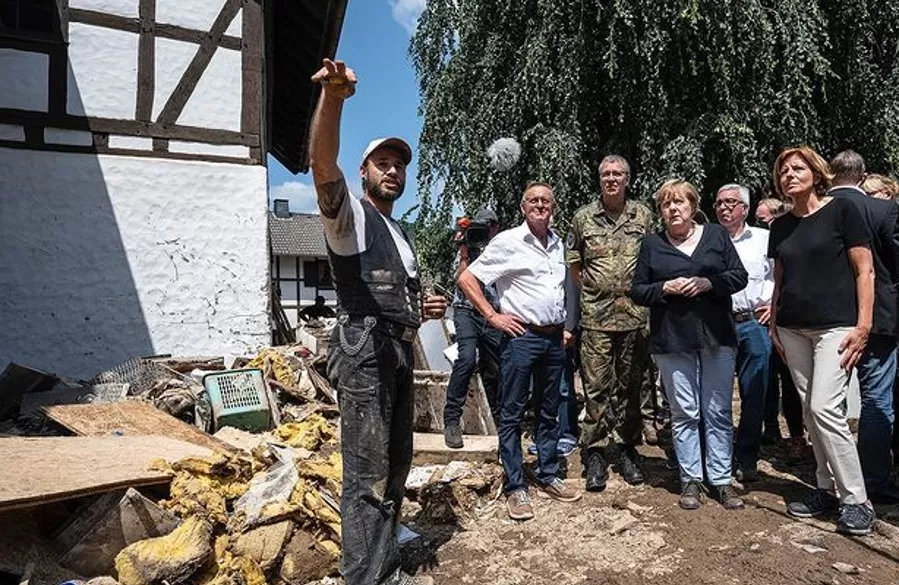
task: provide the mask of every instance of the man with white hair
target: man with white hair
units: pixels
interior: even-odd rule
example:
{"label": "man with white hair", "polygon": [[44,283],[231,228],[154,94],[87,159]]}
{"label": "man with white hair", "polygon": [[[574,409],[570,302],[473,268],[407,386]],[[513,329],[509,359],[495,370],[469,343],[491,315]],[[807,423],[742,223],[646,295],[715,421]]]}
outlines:
{"label": "man with white hair", "polygon": [[741,411],[734,453],[734,473],[739,481],[748,482],[758,480],[757,463],[764,417],[765,399],[768,384],[771,347],[767,326],[770,316],[770,305],[774,287],[773,264],[767,257],[769,230],[747,226],[746,221],[750,206],[750,194],[746,187],[736,184],[726,184],[718,190],[714,204],[718,221],[728,232],[749,277],[747,287],[732,296],[732,313],[738,340],[736,367],[741,400]]}

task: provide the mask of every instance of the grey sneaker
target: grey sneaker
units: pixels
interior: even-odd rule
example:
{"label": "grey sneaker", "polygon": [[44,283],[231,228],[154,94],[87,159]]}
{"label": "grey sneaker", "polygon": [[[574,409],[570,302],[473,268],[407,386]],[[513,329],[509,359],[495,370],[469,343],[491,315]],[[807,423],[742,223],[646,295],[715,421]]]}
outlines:
{"label": "grey sneaker", "polygon": [[509,494],[506,501],[507,511],[510,518],[514,520],[526,520],[534,518],[534,513],[528,492],[525,488],[521,490],[517,490]]}
{"label": "grey sneaker", "polygon": [[739,510],[744,508],[744,502],[736,493],[734,489],[731,485],[716,486],[716,498],[726,510]]}
{"label": "grey sneaker", "polygon": [[456,449],[460,449],[464,446],[462,433],[460,425],[457,423],[446,424],[444,431],[445,443],[448,448]]}
{"label": "grey sneaker", "polygon": [[863,504],[846,504],[842,506],[840,516],[837,525],[837,531],[842,533],[859,536],[870,534],[872,530],[875,520],[875,510],[867,503]]}
{"label": "grey sneaker", "polygon": [[836,496],[823,489],[817,489],[801,500],[796,502],[792,502],[787,505],[787,513],[792,516],[802,518],[812,517],[824,514],[833,514],[839,512],[839,501]]}
{"label": "grey sneaker", "polygon": [[562,479],[555,477],[547,484],[541,487],[545,494],[554,499],[563,502],[574,502],[580,500],[582,496],[581,492],[566,485]]}

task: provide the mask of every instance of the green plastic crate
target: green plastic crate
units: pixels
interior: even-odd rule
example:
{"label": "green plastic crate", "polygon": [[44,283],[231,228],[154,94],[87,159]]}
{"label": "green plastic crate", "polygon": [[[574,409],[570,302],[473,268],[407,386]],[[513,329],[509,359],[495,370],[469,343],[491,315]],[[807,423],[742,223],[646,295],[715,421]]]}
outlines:
{"label": "green plastic crate", "polygon": [[215,428],[219,429],[228,426],[253,432],[259,432],[271,429],[272,414],[262,370],[254,368],[213,372],[203,377],[203,385],[209,397],[212,408]]}

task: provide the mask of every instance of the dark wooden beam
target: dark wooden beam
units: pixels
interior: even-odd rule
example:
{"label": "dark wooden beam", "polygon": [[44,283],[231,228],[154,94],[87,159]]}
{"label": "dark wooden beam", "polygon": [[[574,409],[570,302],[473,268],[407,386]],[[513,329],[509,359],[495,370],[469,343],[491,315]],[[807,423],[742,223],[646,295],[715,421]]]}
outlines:
{"label": "dark wooden beam", "polygon": [[84,130],[122,135],[204,142],[212,144],[233,144],[254,147],[260,147],[260,139],[259,135],[223,130],[187,126],[162,124],[154,122],[73,116],[0,108],[0,123],[26,126],[31,125],[43,127],[52,127],[65,129]]}
{"label": "dark wooden beam", "polygon": [[140,28],[138,50],[138,81],[135,119],[143,121],[150,121],[152,117],[152,112],[155,88],[155,22],[156,0],[140,0],[139,9],[139,24]]}
{"label": "dark wooden beam", "polygon": [[[69,8],[69,21],[95,26],[136,33],[141,33],[141,20],[83,9]],[[157,23],[154,25],[156,38],[165,38],[198,44],[208,39],[210,32],[190,29],[174,25]],[[219,47],[235,50],[241,50],[241,38],[223,35],[220,36]]]}
{"label": "dark wooden beam", "polygon": [[169,152],[169,140],[162,138],[153,138],[153,151],[158,152]]}
{"label": "dark wooden beam", "polygon": [[240,9],[242,0],[226,0],[209,33],[208,37],[201,43],[197,52],[185,71],[171,95],[158,116],[157,121],[163,124],[171,124],[176,122],[218,47],[222,36]]}
{"label": "dark wooden beam", "polygon": [[49,58],[48,79],[48,110],[50,114],[57,115],[65,115],[67,103],[68,79],[68,53],[66,45],[54,45],[48,53]]}
{"label": "dark wooden beam", "polygon": [[264,42],[263,10],[260,0],[243,0],[242,31],[243,46],[242,53],[242,102],[241,131],[258,134],[262,132],[262,111],[264,107],[263,84],[263,64]]}

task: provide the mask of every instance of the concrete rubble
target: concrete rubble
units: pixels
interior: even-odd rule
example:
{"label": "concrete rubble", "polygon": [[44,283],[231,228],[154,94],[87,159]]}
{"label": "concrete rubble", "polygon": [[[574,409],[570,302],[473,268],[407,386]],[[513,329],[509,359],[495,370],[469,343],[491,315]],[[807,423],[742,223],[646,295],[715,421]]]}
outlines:
{"label": "concrete rubble", "polygon": [[[317,353],[301,345],[262,348],[256,355],[236,358],[197,357],[136,358],[82,382],[36,372],[28,388],[19,388],[6,418],[0,421],[0,452],[4,436],[64,435],[69,431],[48,419],[45,408],[56,404],[143,401],[199,430],[202,436],[221,445],[208,456],[154,461],[148,471],[170,475],[170,483],[161,489],[131,486],[129,499],[142,499],[155,518],[167,518],[142,531],[117,536],[112,552],[107,542],[101,558],[85,558],[93,549],[83,546],[72,561],[72,546],[54,549],[52,536],[74,523],[87,534],[104,534],[91,526],[97,521],[97,502],[105,497],[107,509],[122,498],[122,492],[107,492],[72,500],[71,505],[37,506],[23,511],[48,530],[31,535],[36,547],[45,545],[54,552],[29,576],[32,585],[57,585],[61,575],[80,583],[139,585],[194,583],[212,585],[281,583],[292,585],[335,582],[341,549],[339,416],[334,389],[325,380],[326,349],[320,342]],[[405,522],[462,522],[478,516],[497,497],[502,473],[493,454],[492,461],[460,461],[415,467],[410,475]],[[270,404],[270,430],[252,433],[236,425],[219,429],[209,393],[202,382],[204,374],[254,368],[261,370]],[[0,537],[0,570],[22,575],[25,569],[16,558],[6,558]],[[110,566],[106,574],[79,574],[74,568]],[[433,385],[433,373],[426,373],[423,384]],[[6,513],[0,500],[0,524]],[[20,376],[31,372],[26,368],[15,371]],[[68,566],[60,564],[69,552]],[[116,428],[114,420],[102,428]],[[11,390],[0,385],[0,395]],[[175,438],[190,441],[190,435]]]}

